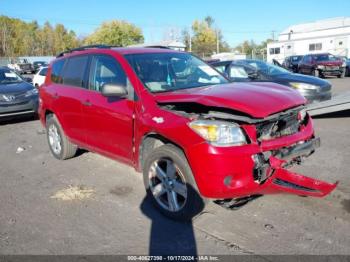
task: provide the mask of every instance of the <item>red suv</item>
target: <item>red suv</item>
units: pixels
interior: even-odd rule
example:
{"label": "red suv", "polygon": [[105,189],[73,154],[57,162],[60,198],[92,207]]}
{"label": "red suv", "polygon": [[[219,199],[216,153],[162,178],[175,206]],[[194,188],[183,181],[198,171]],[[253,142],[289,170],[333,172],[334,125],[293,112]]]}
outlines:
{"label": "red suv", "polygon": [[336,76],[340,78],[344,77],[345,73],[345,69],[346,65],[340,57],[337,57],[328,53],[323,53],[321,54],[313,54],[305,55],[301,60],[298,65],[298,71],[299,73],[312,75],[318,77],[332,76]]}
{"label": "red suv", "polygon": [[207,199],[216,199],[220,203],[234,203],[260,195],[284,192],[300,195],[323,196],[331,192],[337,184],[330,184],[294,173],[287,169],[313,153],[320,142],[314,135],[313,122],[304,109],[305,99],[292,89],[274,83],[231,83],[205,62],[188,53],[158,48],[116,48],[99,46],[74,49],[62,54],[50,64],[46,81],[40,90],[40,118],[47,131],[48,144],[53,155],[59,159],[66,159],[74,156],[78,147],[86,149],[126,163],[143,172],[144,184],[148,195],[163,214],[175,219],[189,219],[202,210]]}

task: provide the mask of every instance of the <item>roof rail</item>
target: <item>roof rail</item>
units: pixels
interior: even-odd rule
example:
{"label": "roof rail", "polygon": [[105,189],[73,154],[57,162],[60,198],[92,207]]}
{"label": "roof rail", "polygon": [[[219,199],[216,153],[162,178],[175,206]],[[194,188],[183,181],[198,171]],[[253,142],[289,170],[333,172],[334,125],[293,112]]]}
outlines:
{"label": "roof rail", "polygon": [[118,46],[114,46],[99,44],[95,44],[97,45],[92,45],[82,46],[77,48],[69,49],[63,52],[59,53],[56,57],[57,58],[64,56],[66,54],[76,51],[81,51],[89,49],[93,49],[106,48],[116,47]]}
{"label": "roof rail", "polygon": [[145,46],[142,47],[146,48],[153,48],[168,49],[172,49],[170,47],[159,45],[149,45]]}

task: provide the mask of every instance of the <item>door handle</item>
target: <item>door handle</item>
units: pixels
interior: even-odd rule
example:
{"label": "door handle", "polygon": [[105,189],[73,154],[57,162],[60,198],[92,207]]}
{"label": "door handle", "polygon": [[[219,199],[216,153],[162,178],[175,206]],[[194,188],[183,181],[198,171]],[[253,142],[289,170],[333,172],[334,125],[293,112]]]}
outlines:
{"label": "door handle", "polygon": [[54,99],[58,99],[59,97],[58,93],[54,93],[53,98]]}
{"label": "door handle", "polygon": [[93,104],[88,100],[84,100],[86,101],[82,101],[82,104],[86,106],[90,106]]}

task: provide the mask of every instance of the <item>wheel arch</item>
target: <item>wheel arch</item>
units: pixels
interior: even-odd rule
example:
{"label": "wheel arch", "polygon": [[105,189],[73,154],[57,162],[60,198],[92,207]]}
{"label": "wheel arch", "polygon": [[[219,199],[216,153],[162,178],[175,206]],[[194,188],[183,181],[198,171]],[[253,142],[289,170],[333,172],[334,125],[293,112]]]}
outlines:
{"label": "wheel arch", "polygon": [[138,171],[142,171],[143,163],[144,165],[144,160],[146,153],[151,151],[156,148],[166,144],[170,144],[176,147],[181,150],[187,159],[186,154],[183,148],[177,143],[156,132],[151,132],[146,134],[142,137],[138,150],[138,156],[136,168]]}

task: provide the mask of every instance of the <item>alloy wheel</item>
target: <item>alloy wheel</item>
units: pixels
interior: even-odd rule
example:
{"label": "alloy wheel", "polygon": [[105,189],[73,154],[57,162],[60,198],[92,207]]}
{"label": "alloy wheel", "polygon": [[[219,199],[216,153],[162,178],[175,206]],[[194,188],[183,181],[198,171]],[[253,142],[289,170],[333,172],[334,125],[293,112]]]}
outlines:
{"label": "alloy wheel", "polygon": [[187,189],[186,182],[184,176],[181,171],[171,159],[162,158],[153,162],[149,170],[149,187],[155,199],[160,206],[165,209],[171,212],[178,212],[185,206],[187,198]]}
{"label": "alloy wheel", "polygon": [[48,134],[49,142],[51,148],[55,154],[59,155],[61,152],[62,148],[61,141],[61,137],[58,131],[56,126],[53,124],[49,126]]}

